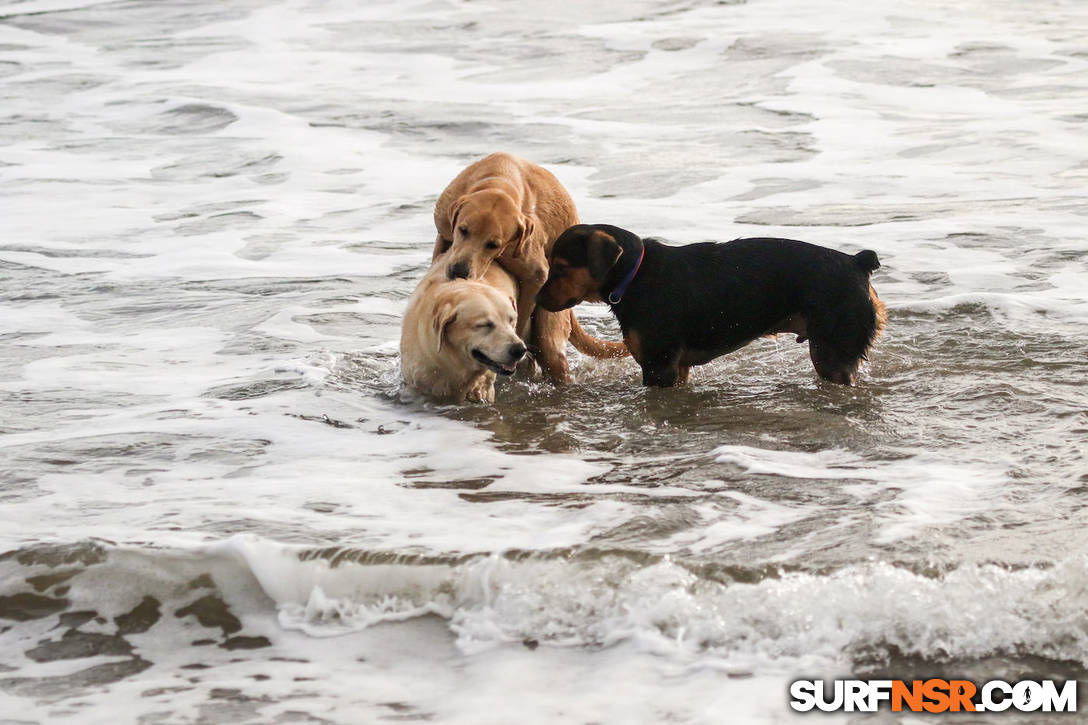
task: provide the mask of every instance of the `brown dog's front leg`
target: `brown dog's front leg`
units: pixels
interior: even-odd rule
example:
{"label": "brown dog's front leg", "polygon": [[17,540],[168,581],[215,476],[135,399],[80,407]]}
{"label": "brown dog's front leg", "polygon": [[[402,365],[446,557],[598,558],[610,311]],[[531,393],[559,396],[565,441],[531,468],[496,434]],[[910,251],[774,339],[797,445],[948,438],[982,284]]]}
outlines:
{"label": "brown dog's front leg", "polygon": [[531,328],[532,316],[535,308],[535,304],[536,295],[543,285],[535,286],[531,287],[526,284],[522,284],[520,288],[517,304],[517,323],[516,330],[519,337],[523,340],[527,341],[531,332]]}
{"label": "brown dog's front leg", "polygon": [[546,281],[548,274],[547,260],[542,250],[537,249],[529,255],[517,258],[504,254],[498,258],[499,263],[518,280],[519,286],[517,305],[517,334],[528,343],[531,330],[531,321],[536,303],[536,297]]}
{"label": "brown dog's front leg", "polygon": [[432,254],[432,263],[448,250],[452,245],[452,240],[444,239],[440,232],[436,238],[435,245]]}
{"label": "brown dog's front leg", "polygon": [[555,382],[568,383],[572,380],[566,353],[566,343],[570,330],[567,321],[567,310],[555,314],[538,306],[532,320],[533,342],[537,349],[536,359],[545,375]]}

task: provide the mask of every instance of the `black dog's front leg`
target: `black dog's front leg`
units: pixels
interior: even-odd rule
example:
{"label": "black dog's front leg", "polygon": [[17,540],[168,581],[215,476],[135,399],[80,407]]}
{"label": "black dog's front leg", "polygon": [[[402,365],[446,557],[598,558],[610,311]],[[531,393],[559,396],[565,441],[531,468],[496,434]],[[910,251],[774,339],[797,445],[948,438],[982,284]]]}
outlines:
{"label": "black dog's front leg", "polygon": [[660,350],[646,356],[641,363],[643,375],[643,382],[644,386],[672,387],[676,385],[680,377],[679,364],[679,352],[675,350]]}

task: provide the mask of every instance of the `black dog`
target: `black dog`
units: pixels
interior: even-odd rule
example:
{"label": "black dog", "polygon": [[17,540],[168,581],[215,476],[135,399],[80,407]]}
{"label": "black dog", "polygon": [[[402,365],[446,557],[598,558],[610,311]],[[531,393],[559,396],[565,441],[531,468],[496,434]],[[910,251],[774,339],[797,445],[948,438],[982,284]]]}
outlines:
{"label": "black dog", "polygon": [[836,383],[853,385],[859,365],[886,324],[885,309],[869,282],[870,273],[880,266],[876,253],[868,250],[851,255],[800,241],[768,238],[739,239],[726,243],[703,243],[672,247],[611,225],[578,225],[568,228],[553,245],[548,280],[537,296],[537,304],[553,312],[587,301],[607,301],[619,321],[627,347],[643,370],[643,384],[667,387],[687,380],[689,369],[739,348],[761,336],[783,332],[796,333],[798,342],[809,341],[810,357],[819,376]]}

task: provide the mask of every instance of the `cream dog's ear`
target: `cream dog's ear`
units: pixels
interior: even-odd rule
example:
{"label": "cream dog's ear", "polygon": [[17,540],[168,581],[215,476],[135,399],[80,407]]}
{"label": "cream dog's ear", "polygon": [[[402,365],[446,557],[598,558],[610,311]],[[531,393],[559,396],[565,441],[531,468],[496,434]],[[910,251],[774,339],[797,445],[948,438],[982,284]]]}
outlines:
{"label": "cream dog's ear", "polygon": [[447,326],[456,320],[457,314],[456,308],[454,304],[450,302],[446,302],[437,310],[434,321],[434,331],[437,342],[436,353],[441,351],[446,333]]}
{"label": "cream dog's ear", "polygon": [[533,219],[527,216],[522,216],[513,239],[514,246],[512,256],[514,258],[518,258],[528,250],[531,237],[535,229],[535,225]]}

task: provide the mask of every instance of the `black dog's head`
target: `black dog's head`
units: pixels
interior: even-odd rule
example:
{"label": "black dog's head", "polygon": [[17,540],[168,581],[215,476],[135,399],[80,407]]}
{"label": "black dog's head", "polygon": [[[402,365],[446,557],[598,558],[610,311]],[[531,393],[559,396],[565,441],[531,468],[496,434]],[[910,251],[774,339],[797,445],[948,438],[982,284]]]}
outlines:
{"label": "black dog's head", "polygon": [[537,304],[550,311],[557,311],[571,307],[583,301],[601,302],[607,294],[611,274],[624,254],[624,248],[617,237],[629,236],[638,239],[631,232],[607,225],[591,225],[579,224],[569,228],[560,235],[553,246],[549,261],[549,273],[546,283],[537,295]]}

